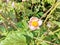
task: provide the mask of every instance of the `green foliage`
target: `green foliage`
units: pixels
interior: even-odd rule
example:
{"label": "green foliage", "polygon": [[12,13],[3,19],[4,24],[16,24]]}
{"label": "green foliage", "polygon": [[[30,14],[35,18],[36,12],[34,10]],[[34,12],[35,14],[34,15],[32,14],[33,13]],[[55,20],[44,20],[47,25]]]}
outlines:
{"label": "green foliage", "polygon": [[60,22],[56,21],[53,21],[53,23],[54,23],[60,27]]}
{"label": "green foliage", "polygon": [[26,43],[26,39],[23,34],[19,33],[21,32],[15,32],[14,31],[10,32],[7,36],[6,39],[1,42],[0,44],[3,45],[28,45]]}
{"label": "green foliage", "polygon": [[52,5],[53,4],[57,1],[55,0],[44,0],[44,2],[46,2]]}
{"label": "green foliage", "polygon": [[[59,37],[60,33],[60,2],[57,1],[59,0],[24,0],[26,1],[20,0],[0,0],[0,45],[60,45],[60,35]],[[40,29],[32,30],[29,28],[29,24],[28,23],[31,17],[36,17],[40,19],[41,19],[43,24],[38,28]],[[52,8],[50,11],[51,6]],[[47,25],[48,23],[48,27]]]}

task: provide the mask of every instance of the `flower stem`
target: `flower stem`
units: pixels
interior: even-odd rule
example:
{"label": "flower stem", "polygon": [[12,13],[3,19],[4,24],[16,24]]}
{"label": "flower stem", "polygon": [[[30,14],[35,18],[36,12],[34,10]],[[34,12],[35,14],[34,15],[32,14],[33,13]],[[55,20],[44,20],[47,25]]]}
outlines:
{"label": "flower stem", "polygon": [[56,5],[47,16],[44,22],[44,25],[48,19],[49,17],[50,19],[50,17],[53,12],[57,7],[60,3],[60,2],[56,2]]}

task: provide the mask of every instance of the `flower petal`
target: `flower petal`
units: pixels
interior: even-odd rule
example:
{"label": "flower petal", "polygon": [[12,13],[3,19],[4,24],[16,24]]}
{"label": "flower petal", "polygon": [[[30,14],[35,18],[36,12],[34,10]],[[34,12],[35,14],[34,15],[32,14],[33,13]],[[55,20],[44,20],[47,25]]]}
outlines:
{"label": "flower petal", "polygon": [[28,27],[32,30],[33,30],[37,29],[33,26],[30,26]]}
{"label": "flower petal", "polygon": [[41,29],[38,27],[36,27],[36,29]]}
{"label": "flower petal", "polygon": [[36,17],[31,17],[29,22],[28,20],[29,25],[31,26],[33,21],[37,21],[38,23],[38,18]]}
{"label": "flower petal", "polygon": [[42,20],[40,18],[38,22],[39,24],[40,27],[42,24]]}
{"label": "flower petal", "polygon": [[[31,17],[29,22],[28,20],[29,27],[32,31],[33,30],[39,29],[39,26],[43,25],[42,24],[42,20],[37,18],[38,17],[32,17]],[[36,26],[32,25],[32,21],[34,23],[36,20],[38,24],[38,26]],[[35,22],[35,24],[36,24],[36,23]]]}
{"label": "flower petal", "polygon": [[49,27],[50,29],[51,25],[48,21],[47,26],[48,27]]}
{"label": "flower petal", "polygon": [[29,25],[31,26],[32,21],[28,21]]}
{"label": "flower petal", "polygon": [[13,1],[12,3],[12,7],[14,8],[15,7],[15,3]]}
{"label": "flower petal", "polygon": [[36,17],[32,17],[31,16],[30,21],[38,21],[38,18]]}

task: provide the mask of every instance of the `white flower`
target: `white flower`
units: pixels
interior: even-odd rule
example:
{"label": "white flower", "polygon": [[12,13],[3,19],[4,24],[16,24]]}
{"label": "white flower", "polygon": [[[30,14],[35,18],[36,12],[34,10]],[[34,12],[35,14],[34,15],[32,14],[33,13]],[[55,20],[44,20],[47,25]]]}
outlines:
{"label": "white flower", "polygon": [[37,18],[38,17],[31,17],[29,22],[27,23],[29,23],[29,27],[32,31],[33,30],[39,29],[39,26],[43,25],[42,24],[42,20]]}
{"label": "white flower", "polygon": [[9,1],[10,0],[6,0],[8,4]]}
{"label": "white flower", "polygon": [[49,27],[50,29],[51,25],[48,21],[47,26],[48,27]]}
{"label": "white flower", "polygon": [[12,6],[14,9],[15,5],[14,2],[12,2]]}

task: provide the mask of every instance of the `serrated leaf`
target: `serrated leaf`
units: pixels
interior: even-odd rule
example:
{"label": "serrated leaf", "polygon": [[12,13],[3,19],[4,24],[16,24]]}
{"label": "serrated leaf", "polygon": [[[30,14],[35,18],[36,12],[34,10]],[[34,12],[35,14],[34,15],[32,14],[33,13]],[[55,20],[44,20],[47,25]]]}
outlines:
{"label": "serrated leaf", "polygon": [[9,33],[5,40],[1,41],[0,45],[1,44],[2,45],[27,45],[26,42],[26,37],[25,39],[24,35],[19,32],[18,32],[13,31]]}
{"label": "serrated leaf", "polygon": [[27,32],[27,35],[32,38],[33,38],[33,34],[31,32]]}

